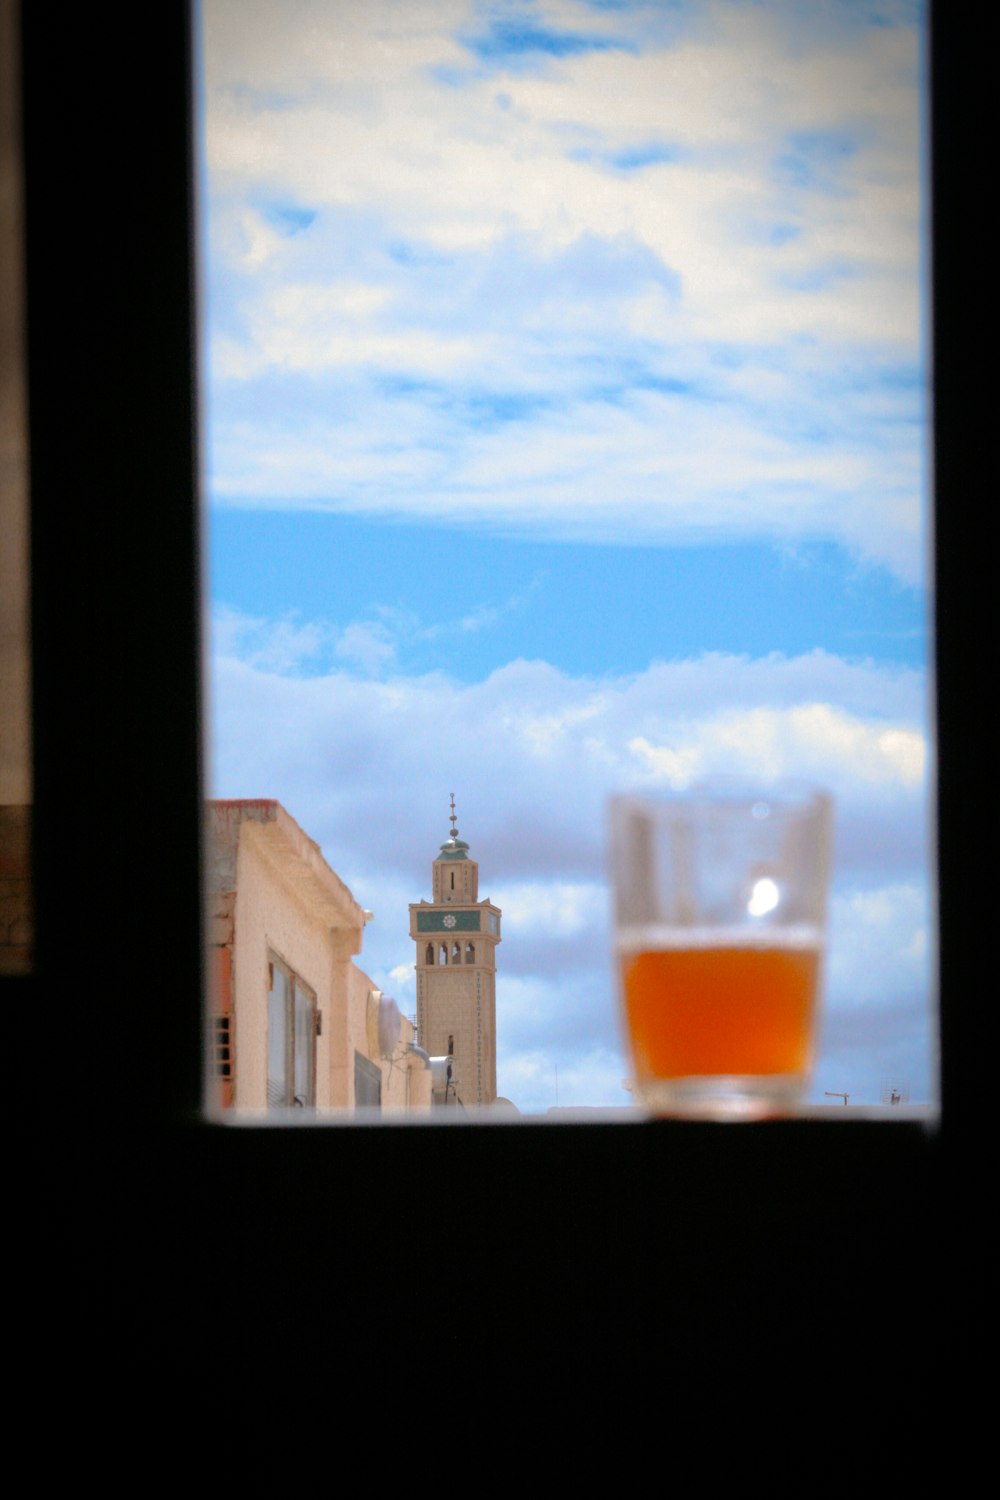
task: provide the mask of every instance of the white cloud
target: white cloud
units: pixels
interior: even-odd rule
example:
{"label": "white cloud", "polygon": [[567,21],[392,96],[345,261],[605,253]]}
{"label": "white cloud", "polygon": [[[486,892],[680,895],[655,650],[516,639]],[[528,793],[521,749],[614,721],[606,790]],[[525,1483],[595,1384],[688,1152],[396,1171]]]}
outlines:
{"label": "white cloud", "polygon": [[248,209],[237,217],[245,238],[245,248],[242,254],[242,260],[245,267],[252,270],[262,266],[280,250],[283,238],[257,214]]}
{"label": "white cloud", "polygon": [[874,890],[858,890],[835,897],[830,916],[830,946],[829,983],[835,1009],[853,1013],[897,1004],[902,996],[916,992],[925,973],[932,950],[931,933],[932,914],[926,884],[891,883]]}
{"label": "white cloud", "polygon": [[396,648],[390,632],[385,623],[375,622],[354,622],[346,627],[338,638],[335,648],[337,656],[358,667],[368,675],[377,676],[386,668],[395,662]]}
{"label": "white cloud", "polygon": [[[919,386],[921,303],[917,32],[910,26],[863,26],[852,7],[696,6],[655,23],[646,9],[605,14],[569,3],[547,23],[629,39],[628,49],[590,50],[498,75],[456,39],[481,33],[489,17],[471,5],[208,3],[205,8],[214,425],[212,487],[231,500],[471,517],[545,534],[673,539],[694,535],[832,536],[912,582],[921,580],[924,398]],[[462,405],[468,395],[537,397],[538,407],[499,425]],[[282,234],[261,205],[304,204],[315,218],[304,233]],[[621,154],[660,144],[668,159],[625,171]],[[301,379],[315,383],[307,420],[301,414]],[[464,77],[460,86],[440,82],[449,67]]]}
{"label": "white cloud", "polygon": [[826,703],[810,703],[783,710],[761,708],[739,712],[726,711],[697,727],[696,741],[678,750],[668,745],[656,746],[640,735],[628,744],[652,777],[678,789],[717,769],[721,760],[735,773],[754,776],[766,783],[793,774],[838,782],[845,774],[855,781],[917,787],[923,784],[928,762],[925,736],[915,729],[864,724],[858,717]]}
{"label": "white cloud", "polygon": [[916,879],[865,889],[845,890],[835,896],[831,907],[825,1003],[822,1016],[821,1049],[813,1095],[820,1099],[826,1089],[849,1093],[853,1103],[878,1103],[892,1084],[914,1101],[933,1099],[937,1091],[936,1008],[927,995],[934,992],[935,946],[932,903],[926,881]]}
{"label": "white cloud", "polygon": [[547,881],[543,882],[521,881],[496,888],[495,899],[502,906],[506,922],[519,932],[539,931],[547,938],[559,939],[579,935],[596,920],[604,922],[606,895],[602,888],[592,883]]}
{"label": "white cloud", "polygon": [[[721,383],[711,398],[649,392],[622,398],[621,404],[590,396],[538,411],[513,424],[463,428],[448,397],[426,405],[378,392],[358,411],[356,395],[341,412],[331,394],[331,414],[286,423],[264,413],[259,423],[223,424],[213,439],[212,489],[247,503],[333,507],[360,513],[404,514],[466,524],[475,519],[523,535],[661,544],[685,540],[741,540],[763,536],[791,542],[830,536],[918,585],[924,573],[922,454],[907,441],[902,451],[889,431],[881,448],[867,418],[828,446],[800,441],[795,431],[772,431],[772,418],[740,411],[741,397]],[[782,422],[819,420],[817,414],[781,404]],[[416,349],[409,369],[440,354],[442,345]],[[237,358],[224,340],[218,358]]]}
{"label": "white cloud", "polygon": [[249,377],[271,367],[287,372],[315,373],[341,367],[387,369],[416,373],[456,372],[483,354],[469,339],[443,336],[438,330],[385,328],[381,315],[393,298],[393,288],[368,283],[283,284],[251,304],[247,315],[248,340],[242,347],[242,364],[231,344],[227,345],[225,374]]}
{"label": "white cloud", "polygon": [[259,671],[286,674],[298,671],[323,653],[330,637],[327,628],[315,622],[301,622],[292,614],[278,620],[249,616],[224,605],[218,605],[213,611],[208,627],[213,652],[217,657],[237,659]]}
{"label": "white cloud", "polygon": [[[473,16],[466,6],[394,9],[363,5],[258,7],[256,16],[216,1],[207,5],[208,164],[219,183],[267,185],[317,204],[373,206],[402,233],[450,249],[484,245],[513,228],[563,247],[583,233],[637,233],[691,288],[699,334],[731,337],[735,313],[750,317],[747,334],[758,338],[772,300],[765,293],[775,270],[849,255],[866,272],[872,262],[896,273],[915,264],[916,36],[908,28],[789,32],[787,12],[717,6],[699,17],[698,32],[651,50],[583,52],[537,75],[470,77],[463,88],[441,87],[432,69],[472,61],[452,38]],[[820,184],[773,182],[774,159],[790,138],[843,129],[852,126],[858,145],[831,164]],[[735,255],[726,225],[735,212],[795,217],[800,232],[791,245]],[[654,140],[675,148],[675,159],[647,168],[641,193],[629,173],[607,170],[615,154]],[[861,339],[871,336],[871,314],[881,318],[884,298],[854,309],[833,298],[834,328],[853,323]],[[916,304],[912,297],[901,335],[915,338]],[[593,10],[575,12],[593,30]]]}

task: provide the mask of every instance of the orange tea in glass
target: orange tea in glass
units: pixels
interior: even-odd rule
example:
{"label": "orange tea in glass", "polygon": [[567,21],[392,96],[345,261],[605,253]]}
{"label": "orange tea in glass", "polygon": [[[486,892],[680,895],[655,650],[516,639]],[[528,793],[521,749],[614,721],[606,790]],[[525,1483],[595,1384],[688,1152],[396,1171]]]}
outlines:
{"label": "orange tea in glass", "polygon": [[611,852],[616,951],[623,1020],[633,1068],[635,1100],[655,1112],[721,1118],[752,1118],[793,1111],[805,1093],[813,1062],[829,868],[831,801],[820,792],[785,789],[779,792],[704,792],[673,798],[620,797],[611,803]]}

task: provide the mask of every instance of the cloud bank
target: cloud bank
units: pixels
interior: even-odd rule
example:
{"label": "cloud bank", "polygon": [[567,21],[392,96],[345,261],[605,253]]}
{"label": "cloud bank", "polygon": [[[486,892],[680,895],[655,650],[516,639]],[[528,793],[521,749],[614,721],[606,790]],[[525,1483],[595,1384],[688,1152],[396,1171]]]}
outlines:
{"label": "cloud bank", "polygon": [[922,580],[925,388],[922,372],[919,11],[903,6],[697,4],[600,6],[577,0],[499,8],[461,3],[252,4],[205,0],[205,287],[211,350],[210,490],[219,503],[449,520],[528,536],[667,543],[711,536],[832,539],[911,584]]}
{"label": "cloud bank", "polygon": [[[430,864],[447,833],[448,792],[456,791],[460,828],[480,863],[481,891],[504,910],[504,940],[498,952],[499,1088],[523,1109],[544,1109],[555,1103],[626,1103],[610,961],[604,864],[605,803],[609,793],[629,788],[672,789],[718,774],[743,774],[763,784],[800,776],[827,787],[836,799],[836,861],[827,980],[826,1037],[816,1085],[877,1103],[885,1077],[904,1085],[912,1098],[933,1098],[932,1001],[933,923],[926,869],[929,759],[922,674],[815,653],[754,659],[724,654],[653,664],[644,673],[596,679],[568,676],[543,661],[514,661],[469,685],[437,675],[375,679],[343,670],[302,678],[262,665],[259,622],[250,652],[217,656],[214,668],[214,795],[276,795],[315,839],[362,904],[376,911],[361,963],[408,1011],[415,1009],[407,903],[430,894]],[[287,632],[277,629],[275,657],[287,649]],[[232,647],[231,619],[219,643]]]}

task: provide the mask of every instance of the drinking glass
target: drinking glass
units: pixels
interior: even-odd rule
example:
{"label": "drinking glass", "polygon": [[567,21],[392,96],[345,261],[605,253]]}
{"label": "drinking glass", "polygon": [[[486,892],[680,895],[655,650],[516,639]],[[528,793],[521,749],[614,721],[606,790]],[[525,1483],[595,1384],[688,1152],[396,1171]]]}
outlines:
{"label": "drinking glass", "polygon": [[610,803],[610,849],[616,957],[623,1023],[632,1062],[634,1099],[654,1113],[725,1119],[758,1118],[793,1112],[806,1091],[814,1057],[831,849],[831,800],[813,788],[784,787],[778,790],[696,790],[678,797],[620,796]]}

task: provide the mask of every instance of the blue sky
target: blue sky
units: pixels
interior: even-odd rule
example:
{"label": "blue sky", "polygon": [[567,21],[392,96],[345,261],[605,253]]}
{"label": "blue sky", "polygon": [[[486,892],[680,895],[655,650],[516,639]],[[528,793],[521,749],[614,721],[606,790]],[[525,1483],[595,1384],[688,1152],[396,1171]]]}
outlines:
{"label": "blue sky", "polygon": [[630,785],[676,791],[704,774],[807,775],[835,791],[839,824],[824,1045],[815,1085],[875,1103],[887,1078],[922,1100],[934,1095],[928,816],[927,378],[924,350],[920,7],[845,3],[357,3],[353,0],[203,0],[202,283],[214,794],[279,796],[378,920],[367,929],[364,966],[408,1011],[414,1008],[406,903],[428,893],[430,860],[446,832],[451,789],[488,893],[505,909],[499,990],[500,1090],[529,1110],[564,1104],[625,1102],[607,946],[602,813],[607,794]]}

